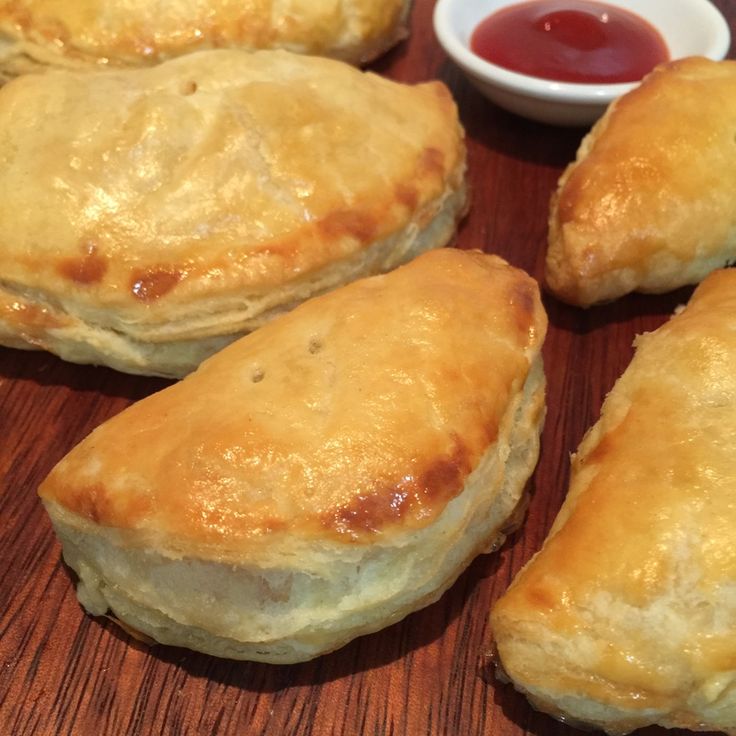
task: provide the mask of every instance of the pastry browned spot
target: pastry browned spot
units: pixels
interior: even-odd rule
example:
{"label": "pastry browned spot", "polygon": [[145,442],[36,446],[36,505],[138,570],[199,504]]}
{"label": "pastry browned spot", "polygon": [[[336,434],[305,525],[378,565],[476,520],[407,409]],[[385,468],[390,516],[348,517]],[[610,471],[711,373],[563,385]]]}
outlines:
{"label": "pastry browned spot", "polygon": [[58,268],[61,275],[78,284],[94,284],[102,280],[107,269],[107,260],[100,254],[97,245],[91,241],[82,246],[83,255],[71,258],[60,260]]}
{"label": "pastry browned spot", "polygon": [[144,271],[134,270],[131,279],[130,290],[136,298],[144,302],[151,302],[159,299],[169,293],[186,275],[176,269],[158,268],[152,268]]}

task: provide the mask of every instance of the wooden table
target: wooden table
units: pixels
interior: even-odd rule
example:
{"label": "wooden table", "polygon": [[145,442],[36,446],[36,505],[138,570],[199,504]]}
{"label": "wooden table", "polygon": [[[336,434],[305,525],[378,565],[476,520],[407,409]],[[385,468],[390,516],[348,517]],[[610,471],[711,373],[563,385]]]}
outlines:
{"label": "wooden table", "polygon": [[[633,336],[659,326],[691,292],[686,289],[660,297],[630,296],[609,306],[582,311],[545,298],[551,324],[544,351],[548,382],[548,415],[526,523],[498,553],[479,557],[439,602],[376,634],[359,639],[335,653],[301,665],[277,666],[220,660],[181,649],[140,646],[109,621],[85,615],[76,601],[72,578],[60,559],[60,549],[36,495],[36,488],[55,463],[97,424],[166,384],[163,380],[129,376],[105,369],[67,364],[49,355],[0,348],[0,519],[0,736],[192,734],[418,735],[489,734],[496,736],[575,734],[574,730],[536,712],[510,686],[495,682],[488,659],[488,610],[522,564],[539,548],[566,492],[570,454],[597,417],[602,399],[631,359]],[[459,232],[457,244],[497,253],[539,278],[542,273],[549,196],[563,167],[573,157],[584,130],[545,127],[503,113],[473,90],[441,51],[431,31],[432,0],[415,0],[411,38],[374,65],[375,71],[409,83],[439,77],[453,89],[468,136],[469,170],[474,205]],[[717,0],[716,4],[731,20],[732,33],[736,33],[736,0]]]}

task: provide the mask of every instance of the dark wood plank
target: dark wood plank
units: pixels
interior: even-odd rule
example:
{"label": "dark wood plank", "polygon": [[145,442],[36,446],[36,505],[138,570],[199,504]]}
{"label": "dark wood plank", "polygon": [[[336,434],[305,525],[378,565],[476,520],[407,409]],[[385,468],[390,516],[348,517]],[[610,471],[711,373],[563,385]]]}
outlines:
{"label": "dark wood plank", "polygon": [[[498,554],[479,557],[440,601],[382,632],[357,640],[338,652],[298,666],[273,666],[225,661],[178,649],[142,646],[108,621],[85,616],[74,598],[73,581],[60,559],[60,548],[36,497],[36,487],[56,461],[95,426],[134,401],[166,385],[165,381],[128,376],[105,369],[68,365],[48,355],[0,348],[0,576],[0,735],[33,736],[57,735],[242,734],[325,736],[349,734],[416,735],[468,733],[496,736],[572,736],[576,731],[534,711],[510,686],[495,682],[488,658],[487,611],[520,567],[540,545],[565,494],[569,455],[597,415],[603,398],[631,358],[634,335],[657,327],[690,294],[688,289],[660,297],[631,296],[612,305],[583,312],[546,299],[551,324],[545,352],[548,381],[548,413],[539,465],[531,484],[532,496],[526,521]],[[468,134],[469,172],[475,205],[459,231],[457,246],[495,251],[539,278],[542,272],[549,196],[563,167],[572,157],[584,131],[557,129],[518,119],[492,106],[470,87],[438,47],[431,30],[432,0],[415,0],[411,38],[374,65],[375,71],[409,83],[439,77],[453,89]],[[735,0],[719,0],[715,3],[736,22]]]}

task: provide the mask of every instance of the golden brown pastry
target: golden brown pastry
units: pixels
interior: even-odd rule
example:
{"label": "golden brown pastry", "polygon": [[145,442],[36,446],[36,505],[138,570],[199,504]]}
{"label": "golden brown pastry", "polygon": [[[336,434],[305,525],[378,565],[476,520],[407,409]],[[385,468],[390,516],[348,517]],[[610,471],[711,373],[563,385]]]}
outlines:
{"label": "golden brown pastry", "polygon": [[363,280],[309,301],[210,358],[193,375],[144,400],[102,425],[60,462],[39,490],[62,544],[65,559],[79,574],[78,598],[91,613],[102,614],[109,610],[128,626],[160,641],[226,657],[277,662],[306,660],[394,622],[438,598],[476,554],[498,547],[515,517],[526,481],[535,466],[544,407],[544,381],[540,352],[547,325],[536,282],[496,256],[447,249],[430,252],[390,274]]}
{"label": "golden brown pastry", "polygon": [[378,56],[407,35],[408,0],[167,0],[166,4],[144,0],[0,0],[0,73],[11,76],[48,65],[85,66],[148,65],[189,52],[223,47],[247,50],[283,48],[295,52],[328,56],[355,63],[364,63]]}
{"label": "golden brown pastry", "polygon": [[580,306],[611,300],[633,291],[660,293],[700,281],[704,276],[736,258],[736,66],[736,62],[690,58],[658,67],[640,86],[614,103],[581,144],[576,160],[564,172],[552,202],[545,278],[551,291],[562,300]]}
{"label": "golden brown pastry", "polygon": [[638,337],[636,355],[604,403],[600,420],[587,434],[574,458],[569,494],[541,551],[521,572],[491,614],[492,631],[504,671],[535,706],[569,722],[588,724],[617,735],[650,724],[701,730],[736,731],[736,345],[736,270],[715,271],[699,286],[687,307],[656,332]]}
{"label": "golden brown pastry", "polygon": [[463,134],[451,96],[439,81],[410,87],[362,72],[341,62],[280,52],[209,51],[182,57],[150,69],[90,73],[56,72],[19,78],[0,90],[0,344],[49,350],[70,361],[100,363],[129,372],[181,376],[194,368],[207,355],[308,297],[363,276],[388,270],[425,250],[447,244],[465,207]]}

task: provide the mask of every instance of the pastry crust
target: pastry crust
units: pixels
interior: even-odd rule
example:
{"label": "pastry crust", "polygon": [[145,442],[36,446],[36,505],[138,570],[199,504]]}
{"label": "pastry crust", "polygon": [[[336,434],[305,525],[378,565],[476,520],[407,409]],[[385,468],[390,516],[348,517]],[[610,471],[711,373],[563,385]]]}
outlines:
{"label": "pastry crust", "polygon": [[736,279],[736,270],[715,271],[699,286],[687,307],[654,333],[638,337],[635,357],[606,399],[599,422],[588,432],[573,460],[570,491],[541,551],[522,571],[494,609],[490,621],[503,670],[537,707],[572,723],[584,723],[618,734],[651,724],[690,729],[736,732],[736,500]]}
{"label": "pastry crust", "polygon": [[48,349],[71,361],[102,363],[128,372],[180,376],[192,370],[207,355],[301,301],[359,277],[388,270],[425,250],[445,245],[453,235],[457,219],[465,212],[465,148],[455,105],[446,87],[437,81],[409,87],[335,61],[280,52],[209,51],[183,57],[150,69],[96,73],[57,72],[20,78],[0,89],[0,242],[3,267],[0,276],[0,344]]}
{"label": "pastry crust", "polygon": [[163,4],[142,0],[107,2],[102,0],[0,0],[0,33],[5,39],[0,56],[0,75],[13,76],[47,66],[96,67],[151,65],[185,53],[216,48],[234,48],[243,50],[284,49],[294,52],[332,57],[353,63],[365,63],[378,56],[406,36],[410,2],[406,0],[170,0]]}
{"label": "pastry crust", "polygon": [[79,574],[78,596],[89,611],[100,615],[110,607],[118,619],[157,640],[227,657],[275,662],[300,661],[334,649],[356,636],[382,628],[438,598],[476,554],[498,547],[513,522],[526,481],[535,466],[544,411],[544,382],[540,352],[547,324],[535,281],[495,256],[445,249],[428,253],[390,274],[362,280],[304,304],[213,356],[188,378],[136,404],[98,428],[59,463],[39,490],[63,545],[65,559]]}
{"label": "pastry crust", "polygon": [[549,244],[546,262],[546,279],[549,289],[562,300],[582,307],[611,300],[633,291],[661,293],[698,281],[736,258],[736,146],[733,141],[736,118],[736,62],[689,58],[658,67],[638,88],[616,101],[583,141],[574,162],[565,170],[552,201],[549,225]]}

